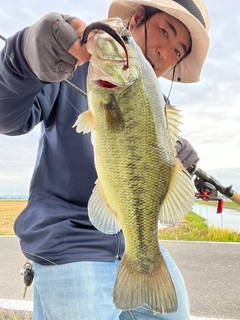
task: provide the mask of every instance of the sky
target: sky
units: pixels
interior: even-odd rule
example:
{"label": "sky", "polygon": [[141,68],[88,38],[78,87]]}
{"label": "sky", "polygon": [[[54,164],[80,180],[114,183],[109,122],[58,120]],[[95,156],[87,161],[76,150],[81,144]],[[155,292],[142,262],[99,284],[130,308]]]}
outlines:
{"label": "sky", "polygon": [[[182,122],[180,135],[188,139],[198,153],[200,160],[198,167],[219,180],[225,186],[233,185],[234,190],[240,192],[240,76],[240,5],[239,0],[222,1],[216,0],[205,0],[211,20],[210,35],[210,49],[203,68],[200,82],[193,84],[184,84],[174,83],[170,96],[171,103],[181,110]],[[92,0],[65,1],[61,0],[42,1],[30,0],[6,1],[0,0],[0,34],[7,38],[19,30],[34,23],[45,14],[52,11],[64,13],[76,16],[89,23],[106,18],[110,0],[104,0],[100,1]],[[40,129],[36,127],[32,132],[24,136],[12,137],[0,135],[0,196],[7,195],[27,195],[34,166]],[[172,82],[160,78],[160,83],[163,91],[167,96]],[[4,44],[0,39],[0,50]]]}

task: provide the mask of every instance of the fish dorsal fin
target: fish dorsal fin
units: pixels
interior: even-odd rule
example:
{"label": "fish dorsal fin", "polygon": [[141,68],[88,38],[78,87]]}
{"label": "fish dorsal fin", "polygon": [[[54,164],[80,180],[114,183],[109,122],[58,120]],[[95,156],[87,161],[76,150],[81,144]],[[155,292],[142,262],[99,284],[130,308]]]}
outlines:
{"label": "fish dorsal fin", "polygon": [[111,209],[108,205],[106,200],[103,194],[99,181],[97,180],[91,196],[88,203],[88,210],[89,218],[93,225],[99,230],[104,233],[109,234],[114,234],[118,233],[121,229],[121,226],[117,218],[117,216]]}
{"label": "fish dorsal fin", "polygon": [[184,168],[180,162],[176,157],[173,167],[171,177],[167,193],[162,203],[160,208],[158,217],[161,224],[164,225],[168,224],[177,223],[181,221],[188,213],[192,208],[194,201],[194,189],[193,184],[191,180],[191,176],[189,174]]}
{"label": "fish dorsal fin", "polygon": [[79,133],[83,132],[84,134],[90,132],[94,130],[94,127],[92,114],[90,110],[87,110],[79,115],[76,121],[72,127],[77,127],[76,130]]}
{"label": "fish dorsal fin", "polygon": [[175,145],[176,147],[177,136],[180,131],[178,127],[179,127],[180,124],[183,124],[178,120],[181,119],[180,110],[179,110],[172,106],[168,104],[166,104],[165,107],[165,111],[168,129],[170,136],[171,143],[174,154],[176,154]]}

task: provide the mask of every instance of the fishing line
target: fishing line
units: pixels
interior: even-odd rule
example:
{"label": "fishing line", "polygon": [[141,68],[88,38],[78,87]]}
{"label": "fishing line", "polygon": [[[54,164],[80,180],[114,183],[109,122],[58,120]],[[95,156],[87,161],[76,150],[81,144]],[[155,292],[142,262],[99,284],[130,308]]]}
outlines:
{"label": "fishing line", "polygon": [[94,33],[94,31],[90,31],[94,34],[88,38],[87,41],[87,42],[93,38],[100,30],[100,29],[96,30]]}
{"label": "fishing line", "polygon": [[144,54],[146,59],[148,60],[147,57],[147,32],[146,21],[147,7],[144,7],[144,35],[145,47],[144,51],[145,50]]}
{"label": "fishing line", "polygon": [[168,102],[169,100],[169,99],[173,86],[174,79],[175,73],[175,65],[173,68],[173,73],[170,87],[169,92],[167,98]]}
{"label": "fishing line", "polygon": [[[81,113],[71,102],[63,91],[60,87],[61,86],[59,86],[55,83],[53,84],[57,87],[58,87],[59,91],[62,93],[65,98],[74,109],[80,114]],[[61,81],[64,82],[66,81]],[[69,80],[68,82],[70,83]]]}

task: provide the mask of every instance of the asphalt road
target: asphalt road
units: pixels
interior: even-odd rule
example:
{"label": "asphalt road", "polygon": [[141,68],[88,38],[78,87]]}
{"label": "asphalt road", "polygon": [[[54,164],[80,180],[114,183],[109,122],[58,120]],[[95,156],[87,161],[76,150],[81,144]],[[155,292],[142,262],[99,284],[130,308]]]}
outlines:
{"label": "asphalt road", "polygon": [[[240,319],[240,243],[193,242],[175,241],[161,241],[162,245],[171,254],[182,273],[188,290],[191,307],[191,315],[198,317],[224,319]],[[15,237],[0,237],[0,299],[6,299],[23,300],[23,293],[24,289],[23,278],[20,274],[23,265],[26,261],[20,250],[18,239]],[[33,285],[27,291],[25,301],[32,301],[33,297]]]}

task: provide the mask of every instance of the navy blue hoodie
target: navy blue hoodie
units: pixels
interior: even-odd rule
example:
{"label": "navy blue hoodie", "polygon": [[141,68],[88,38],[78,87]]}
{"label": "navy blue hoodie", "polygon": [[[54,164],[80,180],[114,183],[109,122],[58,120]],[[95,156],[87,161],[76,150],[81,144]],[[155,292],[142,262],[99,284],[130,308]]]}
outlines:
{"label": "navy blue hoodie", "polygon": [[[8,39],[6,46],[1,52],[0,67],[0,133],[11,136],[29,133],[40,121],[42,130],[40,139],[36,163],[30,186],[30,191],[27,207],[21,212],[16,221],[14,227],[16,235],[19,237],[22,250],[25,256],[31,260],[43,264],[60,264],[79,261],[112,261],[122,256],[124,249],[124,242],[122,232],[115,235],[107,235],[95,229],[88,218],[87,204],[97,177],[94,165],[93,150],[90,139],[90,134],[78,134],[72,127],[79,114],[87,109],[87,102],[85,98],[64,83],[55,83],[49,84],[39,81],[29,68],[21,52],[21,45],[24,29]],[[86,92],[86,79],[88,64],[77,68],[71,81]]]}

